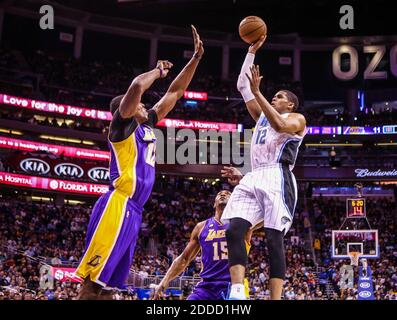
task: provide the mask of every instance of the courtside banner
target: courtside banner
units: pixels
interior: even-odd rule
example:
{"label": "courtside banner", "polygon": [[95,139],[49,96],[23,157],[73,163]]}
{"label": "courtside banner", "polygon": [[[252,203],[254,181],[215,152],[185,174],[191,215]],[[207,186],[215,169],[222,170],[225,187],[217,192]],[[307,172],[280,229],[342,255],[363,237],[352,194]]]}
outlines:
{"label": "courtside banner", "polygon": [[106,120],[111,120],[112,116],[110,112],[106,111],[93,109],[83,108],[75,106],[65,105],[52,102],[47,102],[34,100],[2,94],[0,92],[0,103],[13,106],[27,109],[31,109],[44,112],[51,112],[60,114],[73,116],[80,117],[84,117],[93,119]]}
{"label": "courtside banner", "polygon": [[204,101],[208,100],[208,93],[206,92],[201,92],[189,91],[185,91],[184,93],[184,97],[185,99],[194,100],[199,100]]}
{"label": "courtside banner", "polygon": [[107,192],[109,189],[107,185],[87,183],[48,178],[9,173],[5,172],[0,172],[0,184],[4,184],[8,185],[32,188],[37,189],[49,190],[90,195],[97,195],[99,196]]}
{"label": "courtside banner", "polygon": [[366,269],[364,269],[361,265],[359,269],[358,291],[358,300],[375,300],[374,293],[373,285],[372,272],[370,267],[368,265]]}
{"label": "courtside banner", "polygon": [[51,272],[53,279],[57,280],[61,282],[66,282],[68,281],[76,283],[77,282],[82,282],[82,279],[75,275],[76,268],[71,268],[55,267],[51,267]]}
{"label": "courtside banner", "polygon": [[[22,108],[35,110],[43,112],[48,112],[61,114],[65,115],[110,121],[113,118],[110,112],[101,110],[84,108],[75,106],[66,105],[50,102],[39,101],[0,93],[0,104],[8,105]],[[159,122],[155,125],[159,127],[182,128],[187,128],[197,130],[213,130],[233,132],[242,131],[241,125],[231,123],[209,122],[194,120],[190,120],[170,119],[166,118]],[[204,93],[198,93],[194,96],[205,98]],[[186,95],[190,93],[188,91]]]}
{"label": "courtside banner", "polygon": [[0,136],[0,148],[5,148],[33,152],[43,151],[57,155],[61,155],[62,154],[67,157],[80,158],[84,159],[110,161],[110,153],[106,151],[102,151],[91,149],[80,148],[64,146],[26,140],[16,139]]}
{"label": "courtside banner", "polygon": [[229,123],[211,122],[192,120],[170,119],[165,118],[155,125],[159,127],[164,127],[182,129],[187,128],[185,129],[202,130],[213,130],[222,131],[235,132],[239,129],[237,124]]}

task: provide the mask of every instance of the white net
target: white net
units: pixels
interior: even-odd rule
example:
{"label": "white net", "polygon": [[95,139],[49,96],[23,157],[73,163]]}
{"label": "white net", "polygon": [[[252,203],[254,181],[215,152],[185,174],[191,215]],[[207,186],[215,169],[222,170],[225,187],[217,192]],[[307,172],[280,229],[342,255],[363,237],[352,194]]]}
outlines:
{"label": "white net", "polygon": [[351,261],[351,265],[354,266],[358,266],[359,258],[361,256],[361,252],[352,251],[348,253]]}

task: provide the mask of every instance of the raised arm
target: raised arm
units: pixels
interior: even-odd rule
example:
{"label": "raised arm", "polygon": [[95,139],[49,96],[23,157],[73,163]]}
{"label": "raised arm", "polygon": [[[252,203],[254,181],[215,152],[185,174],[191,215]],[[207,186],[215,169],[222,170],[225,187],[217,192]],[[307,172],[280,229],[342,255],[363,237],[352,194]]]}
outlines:
{"label": "raised arm", "polygon": [[193,56],[184,68],[174,80],[171,84],[169,88],[166,93],[160,100],[153,108],[156,112],[158,121],[162,120],[173,108],[178,100],[183,96],[184,92],[187,88],[190,83],[195,72],[199,62],[204,52],[203,44],[197,31],[192,24],[192,30],[194,42],[195,51]]}
{"label": "raised arm", "polygon": [[188,244],[182,253],[173,261],[171,266],[168,270],[165,276],[157,287],[156,286],[155,293],[153,299],[159,299],[162,295],[163,291],[168,287],[170,281],[174,279],[188,267],[191,262],[197,255],[200,250],[199,235],[204,227],[205,223],[204,221],[197,224],[193,230]]}
{"label": "raised arm", "polygon": [[243,64],[238,78],[237,87],[238,90],[241,94],[248,110],[251,116],[256,122],[259,118],[262,110],[259,105],[250,89],[250,84],[245,74],[249,72],[250,68],[253,64],[257,50],[262,46],[265,41],[266,36],[262,36],[258,41],[250,46],[247,54]]}
{"label": "raised arm", "polygon": [[141,102],[141,98],[145,91],[148,90],[156,79],[163,78],[168,74],[169,70],[172,66],[171,62],[164,60],[159,60],[157,64],[156,68],[152,70],[145,73],[141,74],[134,79],[120,103],[119,112],[122,118],[130,118],[135,115],[140,102]]}
{"label": "raised arm", "polygon": [[259,89],[260,83],[262,76],[260,76],[259,66],[251,66],[251,78],[247,73],[246,75],[249,80],[252,92],[261,109],[265,115],[273,129],[279,132],[284,132],[292,134],[298,134],[302,135],[305,129],[306,125],[306,121],[303,115],[298,113],[290,113],[287,118],[282,117],[280,113],[276,110],[272,106],[262,94]]}

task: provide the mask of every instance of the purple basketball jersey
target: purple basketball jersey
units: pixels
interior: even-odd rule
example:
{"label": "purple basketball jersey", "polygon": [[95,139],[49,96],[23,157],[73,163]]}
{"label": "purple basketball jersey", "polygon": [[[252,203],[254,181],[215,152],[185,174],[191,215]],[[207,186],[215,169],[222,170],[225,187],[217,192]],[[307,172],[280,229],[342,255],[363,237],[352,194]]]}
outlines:
{"label": "purple basketball jersey", "polygon": [[228,261],[228,254],[226,236],[225,234],[228,224],[222,224],[213,218],[209,218],[206,222],[204,227],[199,237],[199,241],[201,246],[202,260],[202,270],[199,276],[205,281],[230,281],[230,277]]}
{"label": "purple basketball jersey", "polygon": [[111,151],[110,168],[110,190],[116,189],[128,195],[130,199],[134,201],[138,206],[143,207],[150,196],[155,179],[155,147],[156,139],[153,130],[149,125],[141,124],[135,130],[127,139],[119,142],[113,142],[109,141],[109,146]]}

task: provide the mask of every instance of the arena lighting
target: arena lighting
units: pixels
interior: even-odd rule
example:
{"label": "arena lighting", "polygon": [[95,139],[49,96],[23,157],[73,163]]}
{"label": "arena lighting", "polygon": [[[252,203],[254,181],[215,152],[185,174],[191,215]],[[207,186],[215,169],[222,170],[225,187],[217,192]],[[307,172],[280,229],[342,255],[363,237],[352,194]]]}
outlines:
{"label": "arena lighting", "polygon": [[32,196],[31,199],[33,201],[43,201],[48,202],[53,200],[53,198],[45,197]]}
{"label": "arena lighting", "polygon": [[389,146],[394,145],[392,146],[397,145],[397,143],[393,142],[395,143],[392,142],[388,142],[390,143],[375,143],[375,146]]}
{"label": "arena lighting", "polygon": [[0,132],[3,133],[10,134],[19,135],[23,135],[23,133],[19,131],[15,130],[7,129],[0,128]]}
{"label": "arena lighting", "polygon": [[304,145],[307,147],[338,147],[336,146],[345,147],[361,147],[364,145],[360,143],[323,143],[308,143]]}
{"label": "arena lighting", "polygon": [[87,140],[83,140],[82,143],[88,145],[94,145],[96,144],[92,141]]}
{"label": "arena lighting", "polygon": [[83,204],[87,203],[85,201],[73,200],[64,199],[64,203],[67,204],[71,204],[75,205],[79,204]]}
{"label": "arena lighting", "polygon": [[43,139],[59,141],[65,142],[76,143],[81,144],[82,142],[81,140],[69,138],[66,138],[54,136],[40,135],[39,138]]}

